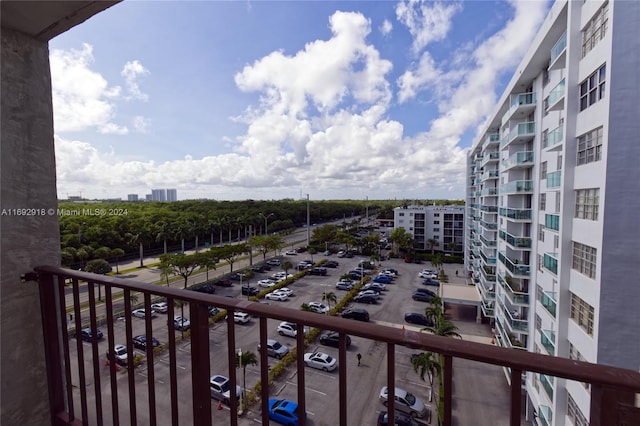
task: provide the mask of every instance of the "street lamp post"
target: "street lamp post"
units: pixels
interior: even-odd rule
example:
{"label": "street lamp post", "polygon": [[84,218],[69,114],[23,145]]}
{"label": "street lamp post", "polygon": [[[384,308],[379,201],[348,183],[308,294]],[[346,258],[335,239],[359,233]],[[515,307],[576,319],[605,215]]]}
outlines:
{"label": "street lamp post", "polygon": [[274,213],[271,213],[265,216],[263,213],[259,213],[259,217],[260,215],[263,219],[264,217],[265,225],[264,235],[267,235],[268,231],[268,218],[275,215]]}
{"label": "street lamp post", "polygon": [[[243,411],[243,403],[244,397],[243,392],[244,394],[244,388],[241,388],[239,406],[239,412]],[[242,363],[242,350],[240,347],[238,350],[238,362],[237,364],[238,368],[243,368]],[[244,381],[244,375],[243,377],[243,383]],[[244,368],[243,370],[243,375],[244,373]]]}

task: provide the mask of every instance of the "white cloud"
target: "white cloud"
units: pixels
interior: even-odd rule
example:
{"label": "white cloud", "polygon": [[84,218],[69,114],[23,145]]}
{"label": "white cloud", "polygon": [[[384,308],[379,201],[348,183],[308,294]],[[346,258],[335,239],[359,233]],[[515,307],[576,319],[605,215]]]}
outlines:
{"label": "white cloud", "polygon": [[410,33],[414,38],[412,46],[414,53],[418,53],[430,43],[445,38],[451,27],[451,19],[455,13],[461,9],[459,4],[454,2],[449,3],[431,2],[425,2],[422,0],[410,0],[399,2],[396,7],[396,13],[397,19],[407,27]]}
{"label": "white cloud", "polygon": [[93,127],[101,129],[117,128],[121,127],[112,122],[115,115],[115,108],[114,101],[120,94],[121,90],[119,86],[109,86],[105,78],[98,73],[90,69],[94,61],[91,45],[84,44],[81,50],[72,49],[68,51],[58,50],[53,50],[50,55],[50,64],[52,80],[52,89],[54,113],[54,127],[57,132],[78,131]]}
{"label": "white cloud", "polygon": [[151,120],[142,116],[135,116],[132,121],[133,128],[139,133],[147,133],[149,132],[149,128],[151,124]]}
{"label": "white cloud", "polygon": [[148,100],[148,95],[142,92],[139,87],[137,80],[140,76],[145,76],[149,74],[149,71],[137,60],[132,61],[128,61],[121,72],[122,77],[125,79],[128,95],[126,98],[128,101],[132,99],[146,101]]}
{"label": "white cloud", "polygon": [[385,19],[379,29],[382,35],[386,36],[390,34],[393,29],[393,25],[389,20]]}

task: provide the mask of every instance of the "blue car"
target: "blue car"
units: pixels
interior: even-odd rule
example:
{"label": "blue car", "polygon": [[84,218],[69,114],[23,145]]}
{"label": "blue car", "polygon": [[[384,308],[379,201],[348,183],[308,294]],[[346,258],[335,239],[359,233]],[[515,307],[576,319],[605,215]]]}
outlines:
{"label": "blue car", "polygon": [[299,421],[298,407],[297,403],[289,400],[273,398],[268,400],[268,410],[270,419],[278,423],[289,426],[297,426]]}
{"label": "blue car", "polygon": [[382,275],[374,277],[372,281],[377,283],[390,284],[392,283],[392,281],[390,277],[385,275]]}
{"label": "blue car", "polygon": [[440,282],[436,280],[428,278],[422,281],[423,286],[424,285],[431,286],[440,286]]}

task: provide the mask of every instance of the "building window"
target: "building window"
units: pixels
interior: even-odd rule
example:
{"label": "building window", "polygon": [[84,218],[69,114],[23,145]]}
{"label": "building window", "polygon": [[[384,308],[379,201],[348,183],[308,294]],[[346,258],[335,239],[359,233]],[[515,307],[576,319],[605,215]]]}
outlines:
{"label": "building window", "polygon": [[434,221],[433,224],[435,224],[439,225],[439,221]]}
{"label": "building window", "polygon": [[[540,316],[536,314],[535,317],[535,329],[539,332],[541,331],[542,321],[542,320]],[[536,290],[541,292],[542,290],[540,286],[536,286],[539,288]]]}
{"label": "building window", "polygon": [[543,70],[543,79],[542,83],[544,87],[545,86],[549,83],[550,79],[549,75],[548,64]]}
{"label": "building window", "polygon": [[567,415],[571,421],[574,426],[588,426],[589,424],[585,417],[582,413],[574,400],[568,392],[567,407]]}
{"label": "building window", "polygon": [[602,38],[606,35],[608,24],[608,2],[606,2],[595,14],[591,20],[586,25],[582,31],[582,58],[595,47]]}
{"label": "building window", "polygon": [[593,336],[594,312],[594,308],[575,294],[571,293],[571,301],[570,318],[578,324],[588,335]]}
{"label": "building window", "polygon": [[541,193],[540,196],[540,210],[542,211],[546,210],[546,193]]}
{"label": "building window", "polygon": [[540,176],[540,180],[545,180],[547,176],[547,163],[546,161],[541,163]]}
{"label": "building window", "polygon": [[590,131],[582,135],[577,138],[577,165],[582,165],[601,160],[602,151],[603,129],[604,128],[600,127]]}
{"label": "building window", "polygon": [[433,232],[439,232],[439,228],[433,228]]}
{"label": "building window", "polygon": [[575,210],[575,218],[597,221],[598,220],[599,200],[599,188],[592,188],[590,189],[575,190],[576,201]]}
{"label": "building window", "polygon": [[542,272],[543,272],[543,270],[542,268],[544,264],[543,256],[542,255],[538,255],[537,258],[537,269]]}
{"label": "building window", "polygon": [[546,225],[539,224],[538,233],[538,239],[540,242],[544,242],[544,230]]}
{"label": "building window", "polygon": [[404,216],[404,214],[405,213],[401,212],[400,211],[399,216]]}
{"label": "building window", "polygon": [[580,98],[580,111],[584,110],[603,98],[605,94],[606,82],[606,63],[579,84]]}
{"label": "building window", "polygon": [[590,278],[595,279],[596,273],[596,265],[597,249],[577,242],[573,242],[573,260],[572,269],[573,269],[585,275]]}
{"label": "building window", "polygon": [[434,216],[434,217],[438,217],[441,215],[439,213],[435,213]]}
{"label": "building window", "polygon": [[557,158],[557,162],[556,167],[557,170],[562,170],[563,160],[562,162],[563,158],[562,154],[559,154]]}

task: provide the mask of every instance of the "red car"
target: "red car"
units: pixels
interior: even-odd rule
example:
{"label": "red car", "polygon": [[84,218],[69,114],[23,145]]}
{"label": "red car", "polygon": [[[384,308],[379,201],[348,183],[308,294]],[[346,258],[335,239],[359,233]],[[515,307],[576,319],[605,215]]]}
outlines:
{"label": "red car", "polygon": [[414,260],[410,257],[405,257],[404,260],[405,263],[412,263],[413,261]]}
{"label": "red car", "polygon": [[214,284],[215,286],[228,287],[232,286],[233,284],[233,282],[231,280],[227,279],[220,279],[222,280],[215,281]]}

